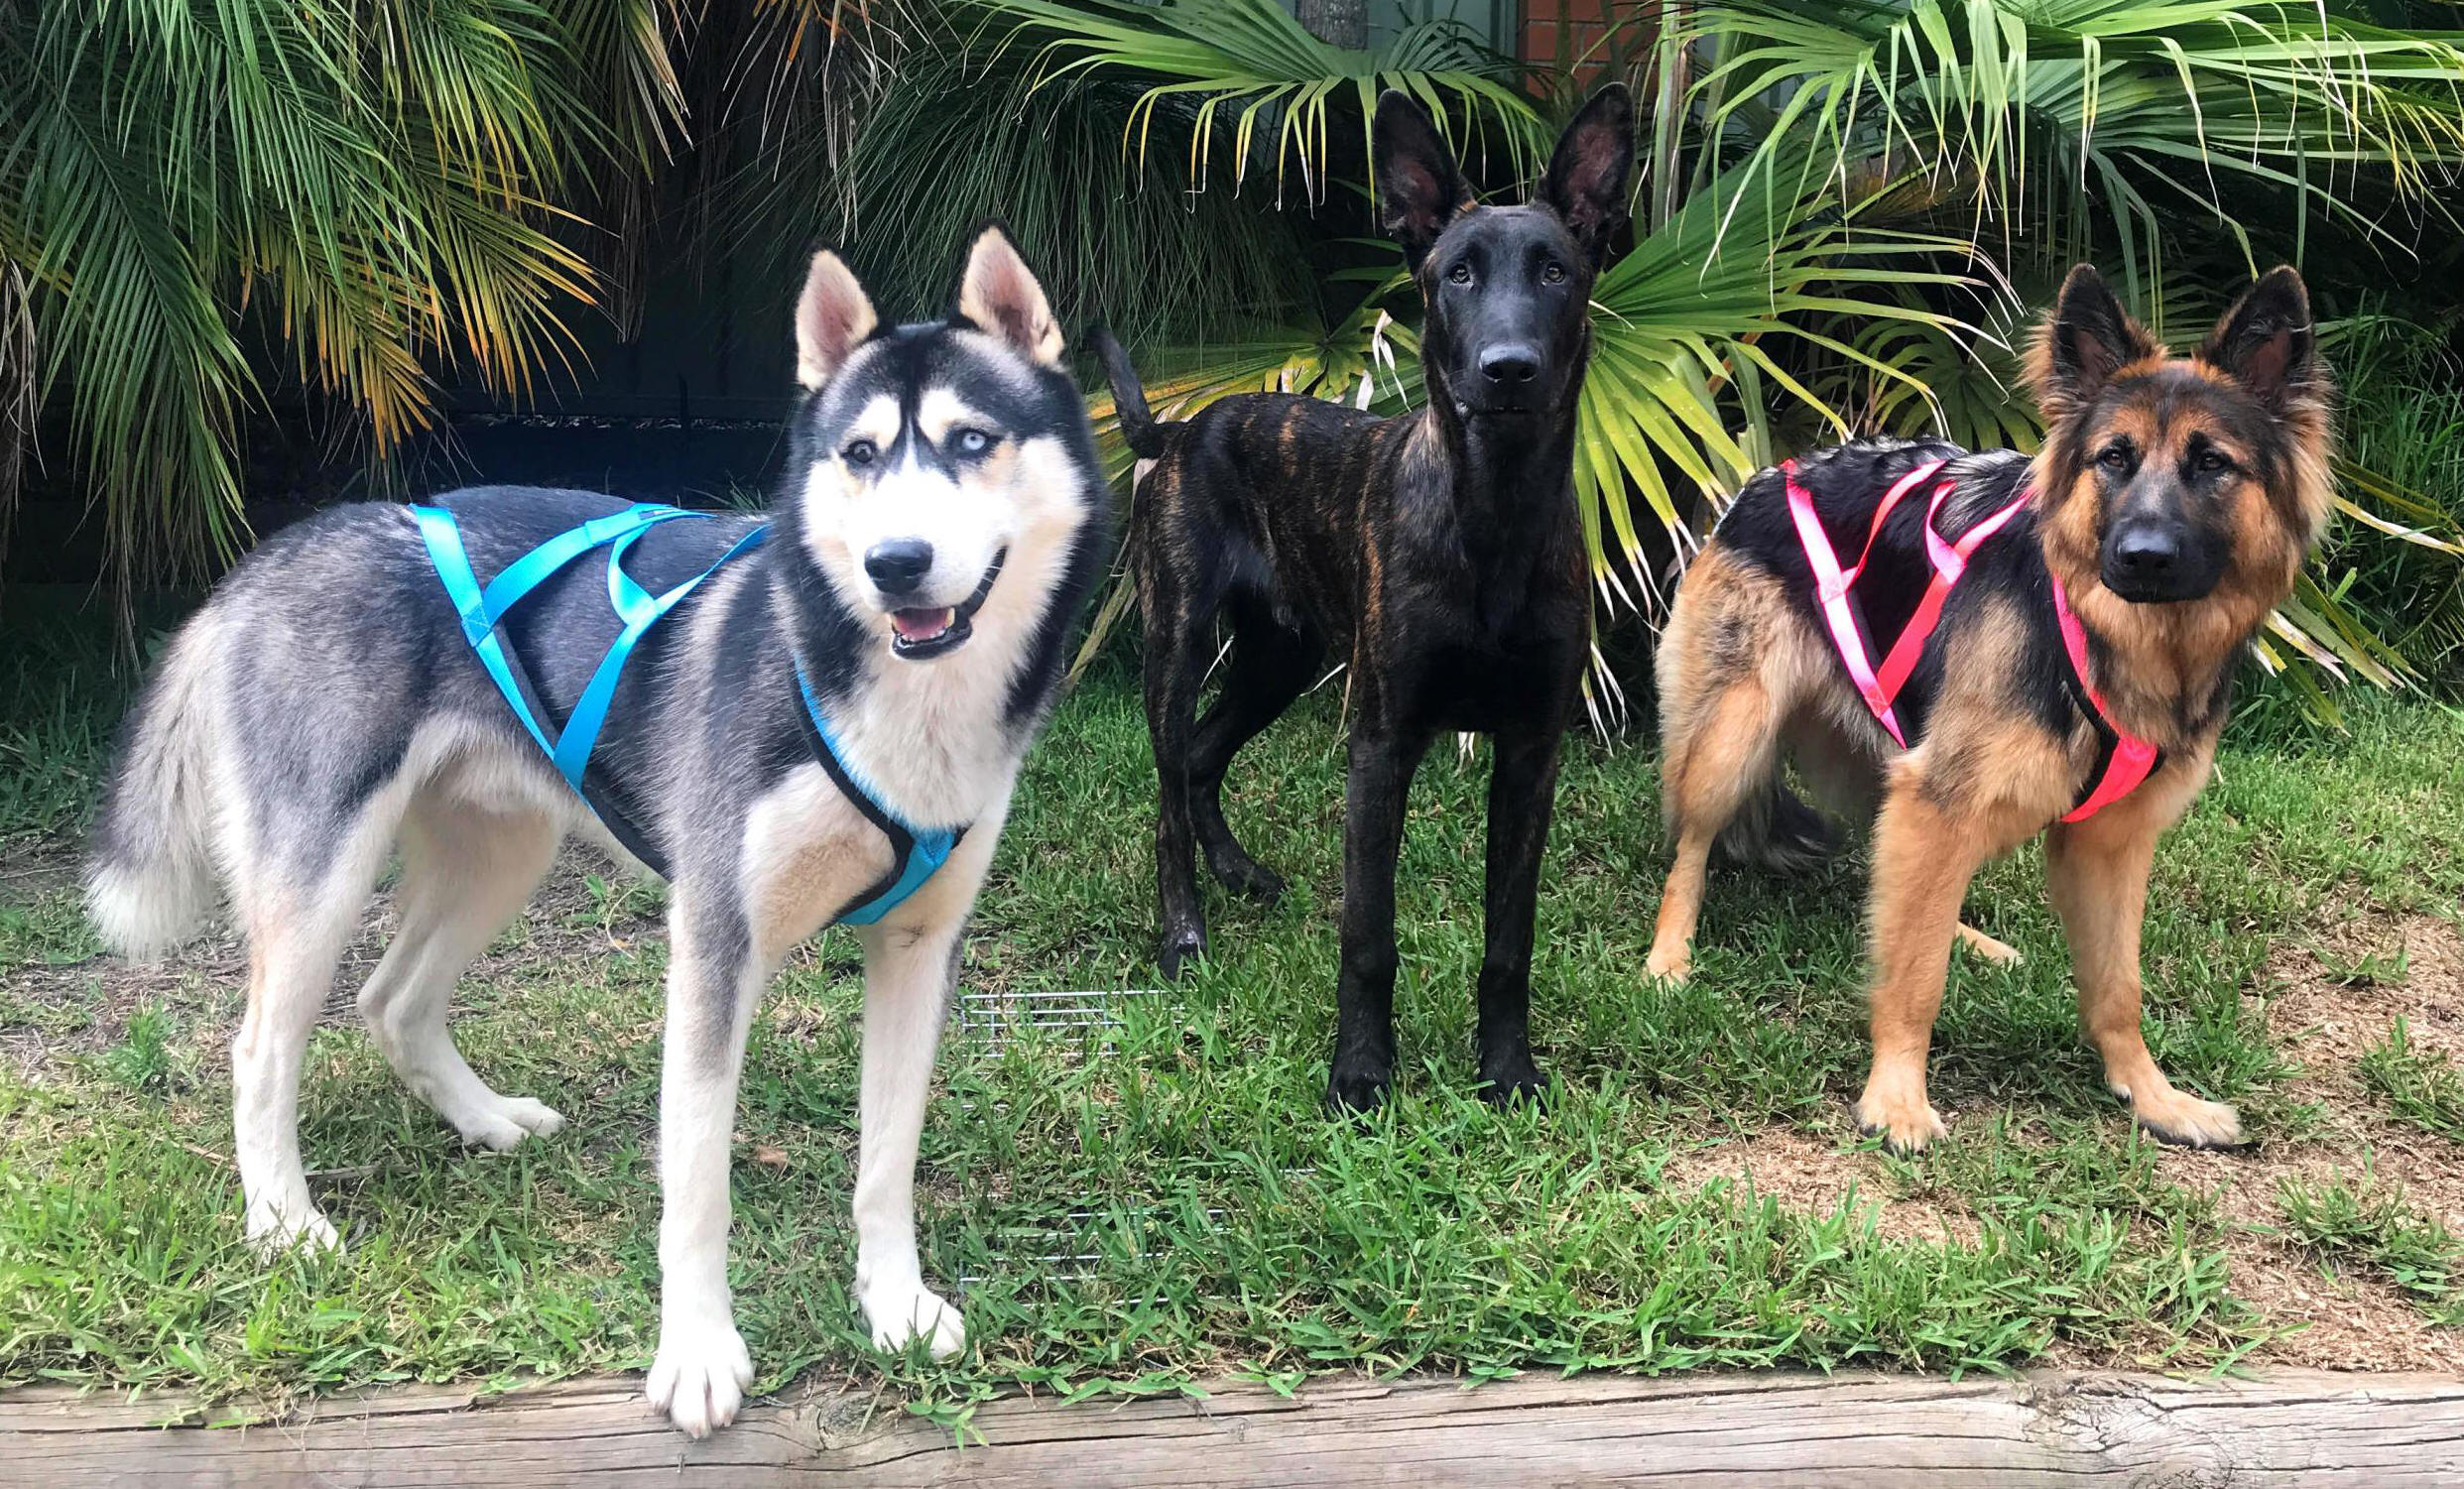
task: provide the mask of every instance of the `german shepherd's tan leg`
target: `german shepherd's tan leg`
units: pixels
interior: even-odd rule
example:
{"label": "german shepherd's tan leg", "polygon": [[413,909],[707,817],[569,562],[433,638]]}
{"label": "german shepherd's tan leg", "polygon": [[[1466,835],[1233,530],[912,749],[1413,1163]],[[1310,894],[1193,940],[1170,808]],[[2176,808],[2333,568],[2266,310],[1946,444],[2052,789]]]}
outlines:
{"label": "german shepherd's tan leg", "polygon": [[2202,1148],[2239,1146],[2243,1139],[2237,1111],[2228,1105],[2201,1100],[2173,1088],[2145,1046],[2142,1028],[2141,931],[2148,879],[2156,838],[2170,817],[2158,803],[2127,798],[2080,824],[2055,824],[2046,840],[2048,891],[2071,945],[2082,1030],[2103,1058],[2108,1088],[2131,1103],[2140,1125],[2163,1142]]}
{"label": "german shepherd's tan leg", "polygon": [[1962,812],[1944,809],[1917,768],[1895,770],[1875,829],[1870,904],[1873,967],[1871,1001],[1872,1065],[1863,1093],[1851,1111],[1862,1132],[1883,1135],[1894,1152],[1917,1152],[1946,1131],[1927,1098],[1925,1069],[1931,1031],[1943,996],[1951,946],[1964,929],[1958,916],[1969,883],[1983,863],[2033,832],[2033,823],[2009,805]]}
{"label": "german shepherd's tan leg", "polygon": [[1778,722],[1772,698],[1760,678],[1748,672],[1731,681],[1690,716],[1666,731],[1663,760],[1666,812],[1677,838],[1675,857],[1662,896],[1647,972],[1655,977],[1680,981],[1690,973],[1690,946],[1702,902],[1709,854],[1719,834],[1754,791],[1761,791],[1777,763]]}

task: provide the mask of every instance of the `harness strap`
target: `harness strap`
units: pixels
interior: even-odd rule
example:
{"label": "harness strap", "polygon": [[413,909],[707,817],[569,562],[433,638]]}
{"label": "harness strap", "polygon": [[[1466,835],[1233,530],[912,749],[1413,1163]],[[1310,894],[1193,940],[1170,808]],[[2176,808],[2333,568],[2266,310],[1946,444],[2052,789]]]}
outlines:
{"label": "harness strap", "polygon": [[1863,571],[1887,515],[1905,494],[1941,469],[1946,462],[1938,459],[1919,465],[1901,478],[1886,493],[1873,518],[1865,548],[1854,569],[1844,571],[1815,512],[1810,492],[1797,481],[1794,459],[1782,464],[1790,513],[1816,582],[1816,600],[1853,683],[1892,738],[1904,747],[1908,744],[1892,707],[1897,688],[1886,688],[1874,671],[1860,616],[1850,597],[1850,588]]}
{"label": "harness strap", "polygon": [[2098,760],[2090,773],[2089,785],[2062,821],[2068,823],[2081,822],[2134,790],[2162,765],[2163,753],[2157,746],[2125,732],[2113,721],[2102,696],[2090,678],[2085,630],[2070,607],[2060,578],[2048,571],[2054,608],[2069,667],[2071,690],[2101,738]]}
{"label": "harness strap", "polygon": [[889,839],[895,856],[890,870],[833,919],[840,923],[867,925],[877,922],[921,887],[944,863],[964,834],[966,828],[919,828],[901,819],[880,805],[879,794],[857,776],[836,739],[799,661],[795,670],[801,704],[799,714],[810,749],[839,792]]}
{"label": "harness strap", "polygon": [[2024,489],[2016,498],[1975,525],[1956,542],[1944,542],[1936,525],[1940,509],[1957,484],[1947,479],[1936,485],[1922,530],[1933,571],[1918,605],[1882,666],[1878,680],[1886,694],[1895,698],[1918,663],[1924,643],[1937,626],[1946,598],[1965,572],[1966,563],[1980,546],[2002,528],[2024,507],[2030,494]]}

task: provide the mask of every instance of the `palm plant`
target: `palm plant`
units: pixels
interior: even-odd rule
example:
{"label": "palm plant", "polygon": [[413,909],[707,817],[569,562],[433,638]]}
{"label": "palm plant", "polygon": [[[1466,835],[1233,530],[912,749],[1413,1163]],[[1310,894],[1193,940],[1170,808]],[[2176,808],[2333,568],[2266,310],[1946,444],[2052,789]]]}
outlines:
{"label": "palm plant", "polygon": [[302,7],[285,0],[207,0],[172,5],[95,1],[0,9],[0,267],[24,296],[40,344],[18,375],[65,409],[70,456],[99,500],[109,563],[120,576],[192,577],[239,539],[238,420],[288,378],[348,411],[379,453],[432,419],[432,370],[458,364],[515,391],[570,348],[565,315],[590,304],[599,280],[572,238],[579,223],[561,203],[610,162],[637,171],[677,119],[664,0],[599,0],[552,7],[534,0],[371,0]]}

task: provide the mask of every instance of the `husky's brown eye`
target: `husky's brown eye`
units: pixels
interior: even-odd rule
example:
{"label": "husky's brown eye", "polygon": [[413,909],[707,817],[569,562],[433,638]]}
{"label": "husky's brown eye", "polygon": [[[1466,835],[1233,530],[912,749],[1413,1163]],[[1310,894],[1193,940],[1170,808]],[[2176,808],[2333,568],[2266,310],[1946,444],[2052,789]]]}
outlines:
{"label": "husky's brown eye", "polygon": [[849,443],[842,451],[842,458],[849,466],[860,467],[868,465],[877,458],[878,450],[874,442],[868,439],[859,439]]}
{"label": "husky's brown eye", "polygon": [[1567,276],[1563,265],[1551,260],[1543,267],[1540,277],[1542,283],[1546,285],[1555,285],[1563,282]]}
{"label": "husky's brown eye", "polygon": [[1448,273],[1448,280],[1457,285],[1469,285],[1474,277],[1468,263],[1457,262]]}

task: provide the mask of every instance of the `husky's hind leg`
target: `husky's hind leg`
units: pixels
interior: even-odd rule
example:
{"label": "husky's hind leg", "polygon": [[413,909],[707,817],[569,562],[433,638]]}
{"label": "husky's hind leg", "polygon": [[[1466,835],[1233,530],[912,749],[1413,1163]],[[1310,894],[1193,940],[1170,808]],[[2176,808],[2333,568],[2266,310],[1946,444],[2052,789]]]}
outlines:
{"label": "husky's hind leg", "polygon": [[364,810],[358,827],[325,840],[333,846],[320,872],[281,871],[242,874],[235,885],[238,919],[249,944],[250,967],[246,1012],[232,1047],[235,1156],[246,1199],[245,1235],[269,1255],[295,1245],[318,1248],[339,1246],[338,1236],[308,1194],[298,1128],[299,1088],[305,1053],[340,958],[381,870],[392,834],[381,802]]}
{"label": "husky's hind leg", "polygon": [[402,923],[381,963],[359,993],[358,1006],[373,1041],[404,1083],[470,1143],[503,1152],[530,1135],[548,1136],[563,1126],[562,1116],[539,1101],[496,1093],[471,1069],[452,1041],[445,1022],[451,990],[472,959],[518,915],[552,861],[561,833],[557,824],[543,814],[493,811],[440,798],[431,791],[415,800],[399,835],[403,862],[398,891]]}

